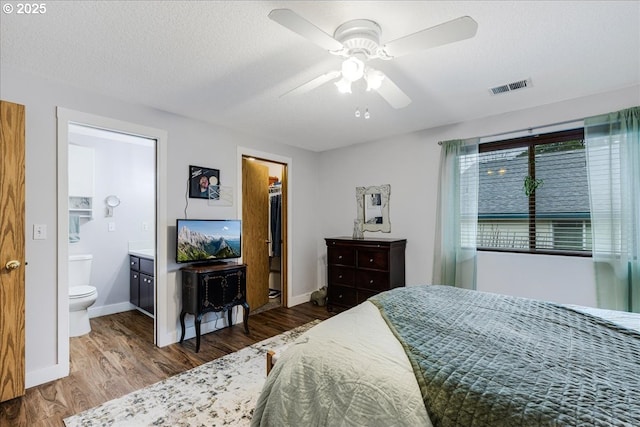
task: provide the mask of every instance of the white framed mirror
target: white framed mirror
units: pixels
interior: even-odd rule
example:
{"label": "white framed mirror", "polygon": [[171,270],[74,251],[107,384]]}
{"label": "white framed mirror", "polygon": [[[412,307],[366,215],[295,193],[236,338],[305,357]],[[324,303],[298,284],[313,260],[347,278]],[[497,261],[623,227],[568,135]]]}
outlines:
{"label": "white framed mirror", "polygon": [[363,231],[379,231],[387,233],[391,232],[391,226],[389,217],[390,184],[366,187],[356,187],[357,218],[362,224]]}

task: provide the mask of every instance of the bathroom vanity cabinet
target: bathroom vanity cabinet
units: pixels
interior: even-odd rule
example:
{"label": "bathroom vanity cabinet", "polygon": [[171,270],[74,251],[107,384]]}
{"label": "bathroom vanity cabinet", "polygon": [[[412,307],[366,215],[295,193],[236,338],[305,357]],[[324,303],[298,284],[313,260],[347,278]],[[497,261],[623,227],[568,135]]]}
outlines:
{"label": "bathroom vanity cabinet", "polygon": [[152,317],[154,316],[154,259],[150,257],[139,256],[130,254],[130,302],[142,312]]}

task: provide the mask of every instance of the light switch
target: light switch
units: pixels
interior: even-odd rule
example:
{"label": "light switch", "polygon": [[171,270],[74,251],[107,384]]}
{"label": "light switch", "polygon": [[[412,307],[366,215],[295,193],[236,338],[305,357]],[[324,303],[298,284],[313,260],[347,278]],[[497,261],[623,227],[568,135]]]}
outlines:
{"label": "light switch", "polygon": [[36,240],[45,240],[47,237],[47,228],[46,224],[34,224],[33,227],[33,239]]}

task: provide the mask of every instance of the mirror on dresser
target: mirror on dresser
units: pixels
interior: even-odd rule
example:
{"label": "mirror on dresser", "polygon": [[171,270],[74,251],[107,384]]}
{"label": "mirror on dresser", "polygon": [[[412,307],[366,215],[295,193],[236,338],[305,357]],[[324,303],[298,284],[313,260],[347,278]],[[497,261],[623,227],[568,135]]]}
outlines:
{"label": "mirror on dresser", "polygon": [[380,186],[356,187],[357,214],[357,218],[362,226],[363,231],[381,231],[389,234],[391,230],[389,215],[390,184]]}

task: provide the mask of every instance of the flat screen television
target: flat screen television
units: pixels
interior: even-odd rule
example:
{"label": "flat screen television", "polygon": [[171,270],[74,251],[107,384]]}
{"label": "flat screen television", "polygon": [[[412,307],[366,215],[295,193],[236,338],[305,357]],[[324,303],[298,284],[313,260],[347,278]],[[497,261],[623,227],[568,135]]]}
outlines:
{"label": "flat screen television", "polygon": [[177,263],[217,262],[241,257],[241,220],[181,219],[177,219],[176,259]]}

